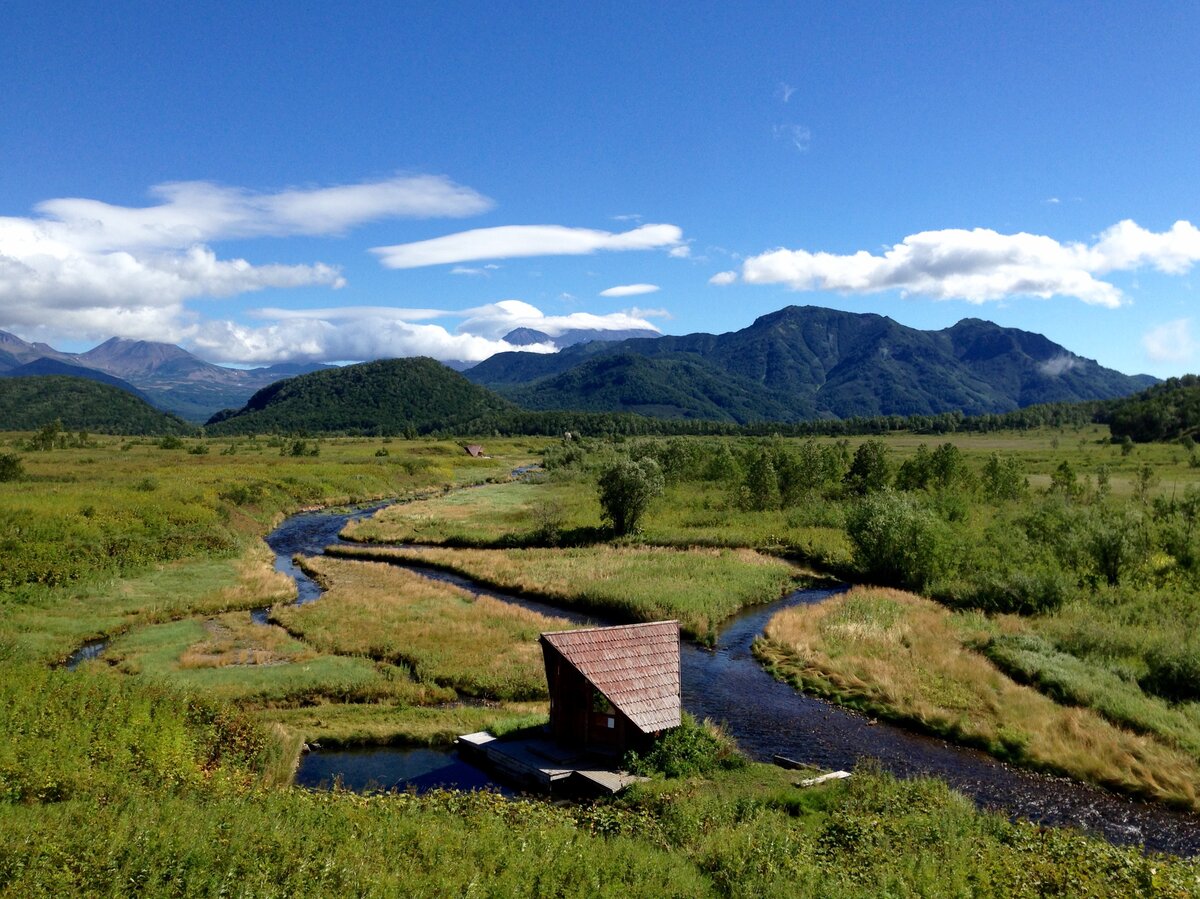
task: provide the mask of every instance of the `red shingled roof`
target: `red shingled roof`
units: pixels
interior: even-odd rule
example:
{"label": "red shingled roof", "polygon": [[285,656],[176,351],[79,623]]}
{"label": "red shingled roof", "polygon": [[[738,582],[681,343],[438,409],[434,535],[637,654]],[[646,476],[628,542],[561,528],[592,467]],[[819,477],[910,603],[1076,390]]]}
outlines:
{"label": "red shingled roof", "polygon": [[541,639],[556,650],[643,732],[651,733],[678,726],[681,722],[679,628],[677,620],[630,625],[582,629],[541,634]]}

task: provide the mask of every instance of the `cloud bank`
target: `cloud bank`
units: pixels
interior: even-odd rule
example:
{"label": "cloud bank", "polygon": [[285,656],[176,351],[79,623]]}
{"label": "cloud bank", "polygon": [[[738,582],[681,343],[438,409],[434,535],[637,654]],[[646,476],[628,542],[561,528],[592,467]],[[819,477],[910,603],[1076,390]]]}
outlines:
{"label": "cloud bank", "polygon": [[[444,361],[478,362],[498,352],[513,351],[548,353],[557,351],[552,343],[517,346],[502,340],[510,331],[524,326],[554,337],[574,329],[617,330],[636,328],[658,330],[642,316],[654,313],[631,310],[602,315],[581,312],[554,316],[520,300],[506,300],[462,311],[374,306],[336,307],[320,309],[290,310],[270,308],[255,310],[254,317],[268,323],[253,327],[222,321],[205,322],[190,328],[183,343],[211,361],[261,364],[294,360],[317,361],[353,360],[423,355]],[[455,332],[430,320],[449,318],[462,319]]]}
{"label": "cloud bank", "polygon": [[440,176],[416,175],[351,185],[261,193],[204,182],[176,182],[156,186],[151,192],[160,202],[146,207],[125,207],[85,198],[52,199],[36,205],[36,217],[0,217],[0,327],[43,328],[52,322],[57,333],[81,336],[118,333],[124,336],[171,340],[178,334],[184,301],[198,297],[224,297],[262,289],[312,286],[339,287],[344,283],[338,267],[322,263],[257,265],[240,258],[220,259],[207,243],[246,237],[339,234],[356,225],[389,217],[458,217],[491,209],[492,200]]}
{"label": "cloud bank", "polygon": [[600,230],[552,225],[512,225],[470,230],[418,242],[371,248],[385,267],[400,269],[488,260],[541,256],[587,255],[600,251],[623,251],[678,247],[682,240],[682,229],[671,224],[645,224],[629,231],[616,233]]}
{"label": "cloud bank", "polygon": [[[1093,244],[1061,243],[1049,237],[1025,233],[1001,234],[990,229],[926,231],[909,236],[880,255],[862,251],[849,255],[780,248],[749,258],[742,264],[741,279],[749,284],[783,284],[797,291],[829,290],[847,294],[869,294],[890,290],[937,299],[958,299],[977,304],[1019,296],[1071,296],[1086,303],[1114,308],[1126,301],[1118,287],[1095,276],[1150,267],[1167,274],[1185,274],[1200,257],[1200,230],[1187,221],[1179,221],[1167,231],[1155,234],[1126,219],[1103,232]],[[709,280],[716,285],[732,283],[730,273],[720,273]]]}

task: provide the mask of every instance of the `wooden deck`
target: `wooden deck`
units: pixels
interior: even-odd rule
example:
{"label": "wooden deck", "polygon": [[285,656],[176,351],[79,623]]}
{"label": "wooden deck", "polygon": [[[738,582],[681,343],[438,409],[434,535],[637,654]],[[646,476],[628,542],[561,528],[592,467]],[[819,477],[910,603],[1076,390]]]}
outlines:
{"label": "wooden deck", "polygon": [[589,753],[573,752],[546,738],[499,740],[486,731],[458,736],[457,743],[460,753],[467,759],[484,765],[505,779],[538,792],[584,794],[611,794],[619,792],[632,783],[646,779],[618,770],[610,761]]}

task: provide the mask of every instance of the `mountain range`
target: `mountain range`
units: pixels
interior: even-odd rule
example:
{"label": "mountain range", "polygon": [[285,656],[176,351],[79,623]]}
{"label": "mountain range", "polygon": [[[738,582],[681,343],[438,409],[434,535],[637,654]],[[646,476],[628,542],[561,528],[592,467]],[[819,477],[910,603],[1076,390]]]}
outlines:
{"label": "mountain range", "polygon": [[[906,327],[885,316],[792,306],[760,317],[744,329],[719,335],[645,336],[656,332],[575,332],[554,337],[527,328],[506,335],[512,344],[563,343],[558,353],[511,352],[498,354],[464,371],[467,379],[526,409],[637,413],[650,416],[744,423],[862,416],[1000,413],[1039,403],[1110,399],[1130,395],[1157,382],[1150,375],[1124,375],[1076,354],[1040,335],[969,318],[943,330],[925,331]],[[113,338],[84,353],[68,353],[0,331],[0,376],[75,375],[116,386],[197,424],[235,411],[261,412],[286,396],[278,390],[263,390],[291,378],[340,369],[320,364],[282,364],[242,371],[209,363],[172,344]],[[312,384],[342,389],[338,377],[303,382],[304,397],[313,400]],[[278,407],[259,424],[282,422]],[[448,418],[458,418],[458,410],[446,408]],[[445,398],[462,393],[446,388]],[[428,376],[423,360],[419,380]]]}
{"label": "mountain range", "polygon": [[744,423],[767,420],[794,421],[818,417],[940,414],[957,410],[969,415],[1004,412],[1039,403],[1106,399],[1129,395],[1157,382],[1151,375],[1124,375],[1076,354],[1038,334],[1004,327],[979,319],[965,319],[944,330],[926,331],[906,327],[885,316],[792,306],[761,317],[743,330],[717,335],[703,333],[578,344],[551,355],[517,352],[497,354],[465,372],[467,379],[491,388],[527,409],[624,411],[664,417],[697,418]]}
{"label": "mountain range", "polygon": [[286,363],[246,370],[229,368],[210,363],[173,344],[113,338],[83,353],[61,352],[43,343],[29,343],[0,330],[0,377],[18,377],[38,375],[73,375],[121,387],[161,409],[193,422],[203,422],[219,410],[242,405],[259,389],[282,379],[331,367],[326,365],[306,363]]}

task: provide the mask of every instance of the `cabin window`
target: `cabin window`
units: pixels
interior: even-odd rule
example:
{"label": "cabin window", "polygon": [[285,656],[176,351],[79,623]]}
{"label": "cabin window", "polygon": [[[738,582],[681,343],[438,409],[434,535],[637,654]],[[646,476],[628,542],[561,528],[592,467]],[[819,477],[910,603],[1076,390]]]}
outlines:
{"label": "cabin window", "polygon": [[[612,715],[615,710],[610,701],[603,694],[598,691],[593,691],[592,704],[592,708],[593,712]],[[611,728],[614,725],[610,723]]]}
{"label": "cabin window", "polygon": [[607,719],[607,728],[611,729],[615,728],[615,718],[610,715]]}

